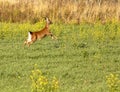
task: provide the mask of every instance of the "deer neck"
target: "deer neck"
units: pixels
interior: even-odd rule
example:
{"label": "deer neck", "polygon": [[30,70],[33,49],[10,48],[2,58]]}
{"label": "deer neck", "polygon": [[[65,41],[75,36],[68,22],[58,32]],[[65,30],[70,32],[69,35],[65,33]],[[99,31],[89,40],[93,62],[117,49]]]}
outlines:
{"label": "deer neck", "polygon": [[49,29],[49,25],[50,24],[46,23],[45,28]]}

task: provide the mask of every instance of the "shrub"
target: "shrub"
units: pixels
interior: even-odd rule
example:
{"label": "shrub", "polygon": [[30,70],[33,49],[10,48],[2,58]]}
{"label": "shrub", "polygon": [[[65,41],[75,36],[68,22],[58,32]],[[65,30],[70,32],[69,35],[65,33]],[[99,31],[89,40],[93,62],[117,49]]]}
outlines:
{"label": "shrub", "polygon": [[116,92],[120,91],[119,84],[120,86],[120,78],[119,80],[118,75],[114,74],[111,73],[110,75],[106,76],[106,80],[109,90],[109,92]]}
{"label": "shrub", "polygon": [[32,92],[56,92],[59,88],[59,82],[57,78],[55,77],[54,76],[52,80],[51,80],[43,75],[41,71],[35,67],[37,66],[35,65],[34,69],[33,69],[31,74],[30,77],[30,78],[32,82]]}

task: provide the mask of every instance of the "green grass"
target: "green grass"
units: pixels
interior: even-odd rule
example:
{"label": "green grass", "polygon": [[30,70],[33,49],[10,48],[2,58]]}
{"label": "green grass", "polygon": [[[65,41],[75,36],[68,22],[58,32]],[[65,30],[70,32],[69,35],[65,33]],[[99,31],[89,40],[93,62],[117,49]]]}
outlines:
{"label": "green grass", "polygon": [[37,41],[29,47],[27,46],[24,47],[23,44],[24,41],[27,37],[27,32],[30,31],[35,31],[42,28],[44,23],[37,23],[33,25],[32,25],[28,23],[20,24],[4,23],[0,23],[0,92],[31,92],[31,84],[30,77],[31,71],[33,68],[34,64],[37,64],[39,68],[46,76],[51,77],[55,76],[59,79],[60,85],[60,92],[109,92],[109,90],[106,83],[106,76],[110,74],[110,73],[114,73],[120,75],[120,24],[116,22],[110,23],[108,22],[107,24],[103,25],[99,23],[93,24],[95,25],[91,24],[84,23],[79,25],[69,24],[57,24],[51,25],[51,30],[58,38],[58,40],[53,40],[49,37],[47,37],[41,41]]}

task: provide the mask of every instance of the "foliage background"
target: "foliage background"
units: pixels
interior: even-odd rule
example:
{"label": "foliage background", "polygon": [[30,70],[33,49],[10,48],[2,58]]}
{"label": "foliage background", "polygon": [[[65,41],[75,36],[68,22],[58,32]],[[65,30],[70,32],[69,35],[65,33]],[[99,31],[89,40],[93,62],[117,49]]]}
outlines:
{"label": "foliage background", "polygon": [[22,22],[29,21],[33,23],[38,22],[42,17],[46,16],[51,17],[51,19],[58,22],[58,21],[68,23],[79,23],[83,21],[90,22],[94,22],[99,20],[100,21],[103,23],[107,21],[108,20],[114,20],[114,19],[119,21],[120,19],[120,1],[118,0],[0,0],[0,21],[18,22]]}

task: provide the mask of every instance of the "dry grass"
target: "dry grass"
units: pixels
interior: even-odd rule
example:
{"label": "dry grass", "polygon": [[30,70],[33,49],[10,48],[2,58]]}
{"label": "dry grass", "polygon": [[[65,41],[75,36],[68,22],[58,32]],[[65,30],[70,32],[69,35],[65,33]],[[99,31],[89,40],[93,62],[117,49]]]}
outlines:
{"label": "dry grass", "polygon": [[0,0],[0,21],[20,22],[30,21],[34,23],[35,22],[39,21],[43,16],[48,16],[52,18],[52,20],[57,21],[61,21],[67,23],[79,23],[83,21],[89,22],[102,21],[103,23],[107,21],[107,20],[111,20],[115,19],[116,20],[120,20],[120,2],[116,0],[13,0],[12,1],[12,3],[10,2],[11,0]]}

